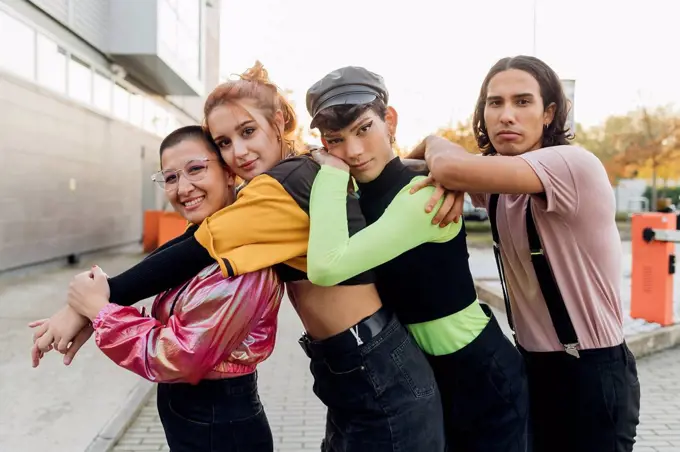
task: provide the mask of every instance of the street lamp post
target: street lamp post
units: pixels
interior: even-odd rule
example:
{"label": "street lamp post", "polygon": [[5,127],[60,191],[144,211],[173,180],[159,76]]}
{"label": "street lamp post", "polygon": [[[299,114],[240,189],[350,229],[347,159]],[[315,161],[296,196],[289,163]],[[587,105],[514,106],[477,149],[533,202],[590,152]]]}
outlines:
{"label": "street lamp post", "polygon": [[537,33],[537,0],[533,0],[532,11],[533,9],[533,41],[532,54],[535,58],[537,55],[536,49],[536,45],[537,39],[536,41]]}

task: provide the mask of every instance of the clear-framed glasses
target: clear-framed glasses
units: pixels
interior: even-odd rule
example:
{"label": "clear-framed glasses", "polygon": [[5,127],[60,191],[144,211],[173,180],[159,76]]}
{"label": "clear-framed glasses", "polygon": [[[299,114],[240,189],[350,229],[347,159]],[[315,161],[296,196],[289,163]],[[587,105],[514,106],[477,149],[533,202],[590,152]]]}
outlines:
{"label": "clear-framed glasses", "polygon": [[152,175],[151,179],[158,184],[159,187],[167,191],[171,191],[176,190],[179,184],[180,172],[188,181],[195,182],[202,180],[207,173],[208,163],[215,160],[207,158],[188,160],[183,169],[168,169],[160,171]]}

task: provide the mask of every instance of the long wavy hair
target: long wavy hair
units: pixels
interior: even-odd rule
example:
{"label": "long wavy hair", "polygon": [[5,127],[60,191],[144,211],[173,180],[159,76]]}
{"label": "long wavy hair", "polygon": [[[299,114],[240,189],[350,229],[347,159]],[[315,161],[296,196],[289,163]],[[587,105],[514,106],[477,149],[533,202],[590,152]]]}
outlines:
{"label": "long wavy hair", "polygon": [[542,147],[547,147],[567,144],[573,139],[573,135],[566,127],[568,114],[571,107],[567,98],[564,93],[561,82],[555,71],[540,59],[530,56],[521,55],[513,57],[507,57],[500,60],[491,68],[483,82],[477,102],[473,117],[473,130],[479,149],[486,155],[493,155],[497,153],[488,135],[484,115],[489,82],[498,73],[511,69],[523,70],[533,76],[539,84],[544,109],[555,103],[555,113],[553,121],[543,130]]}

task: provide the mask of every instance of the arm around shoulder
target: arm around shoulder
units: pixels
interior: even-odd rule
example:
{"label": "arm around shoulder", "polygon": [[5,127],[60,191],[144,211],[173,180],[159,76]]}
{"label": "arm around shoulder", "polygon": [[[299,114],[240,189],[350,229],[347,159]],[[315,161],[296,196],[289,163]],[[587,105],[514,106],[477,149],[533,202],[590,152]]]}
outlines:
{"label": "arm around shoulder", "polygon": [[432,175],[439,182],[449,190],[476,193],[539,193],[543,191],[541,181],[529,165],[519,157],[513,156],[484,156],[471,154],[462,147],[440,137],[428,137],[426,159]]}

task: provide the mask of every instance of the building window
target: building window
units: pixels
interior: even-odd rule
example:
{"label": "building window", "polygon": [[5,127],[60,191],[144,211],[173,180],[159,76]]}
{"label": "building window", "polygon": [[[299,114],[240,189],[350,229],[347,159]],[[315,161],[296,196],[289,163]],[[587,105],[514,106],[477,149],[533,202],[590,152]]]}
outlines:
{"label": "building window", "polygon": [[168,129],[166,135],[177,129],[182,125],[180,123],[177,119],[172,113],[169,113],[168,124]]}
{"label": "building window", "polygon": [[16,74],[31,80],[35,80],[35,38],[36,34],[34,30],[22,22],[0,11],[0,66],[1,66]]}
{"label": "building window", "polygon": [[[173,113],[167,110],[145,95],[134,94],[112,80],[106,73],[93,69],[89,63],[73,55],[56,42],[10,15],[0,11],[0,67],[60,93],[65,93],[73,99],[92,106],[120,120],[126,121],[151,133],[163,136],[179,127],[180,123]],[[171,54],[182,68],[191,68],[188,74],[199,77],[200,49],[200,0],[159,0],[165,9],[164,29],[166,36],[165,47],[172,46]]]}
{"label": "building window", "polygon": [[37,38],[37,81],[41,84],[60,93],[66,93],[66,73],[67,69],[66,65],[67,59],[66,51],[50,39],[38,33]]}
{"label": "building window", "polygon": [[129,118],[129,103],[130,93],[124,88],[118,84],[114,84],[113,89],[113,113],[115,117],[126,122]]}
{"label": "building window", "polygon": [[201,31],[200,15],[201,11],[200,0],[185,0],[179,1],[159,0],[159,39],[165,54],[177,64],[189,77],[201,78],[200,62],[201,50]]}
{"label": "building window", "polygon": [[177,18],[175,10],[166,0],[159,3],[159,23],[158,30],[160,43],[171,56],[175,56],[177,52]]}
{"label": "building window", "polygon": [[71,97],[86,104],[92,104],[92,71],[89,65],[76,57],[72,55],[69,61],[69,65],[68,92]]}
{"label": "building window", "polygon": [[148,98],[144,98],[144,115],[143,128],[151,133],[156,133],[156,124],[158,119],[157,114],[156,108],[156,103]]}
{"label": "building window", "polygon": [[94,75],[93,94],[94,106],[105,112],[111,112],[112,94],[112,82],[107,76],[95,70]]}
{"label": "building window", "polygon": [[179,21],[178,28],[178,37],[179,41],[178,56],[181,63],[187,67],[191,76],[200,78],[200,71],[201,37],[200,32],[201,28],[200,17],[201,8],[199,0],[177,2],[177,9]]}
{"label": "building window", "polygon": [[130,123],[136,126],[141,127],[143,122],[144,116],[144,112],[143,97],[137,94],[131,94],[129,98],[130,103],[129,116]]}

